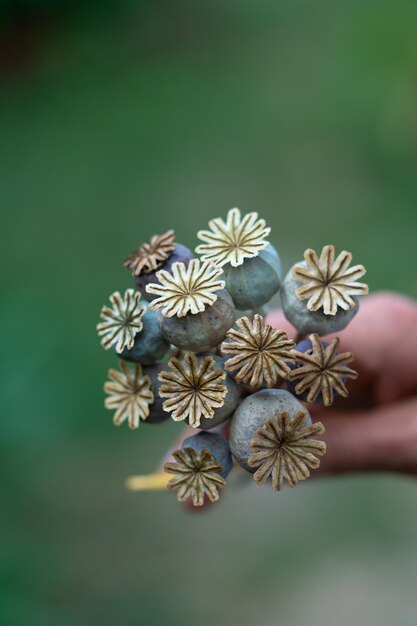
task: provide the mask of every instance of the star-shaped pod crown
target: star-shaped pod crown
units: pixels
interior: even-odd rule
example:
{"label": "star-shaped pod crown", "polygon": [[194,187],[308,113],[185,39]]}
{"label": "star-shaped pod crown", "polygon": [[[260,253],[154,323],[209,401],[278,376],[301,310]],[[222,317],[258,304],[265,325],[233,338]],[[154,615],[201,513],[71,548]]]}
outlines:
{"label": "star-shaped pod crown", "polygon": [[200,424],[201,416],[209,419],[213,417],[215,409],[222,407],[228,390],[224,382],[227,373],[221,369],[215,369],[215,360],[211,355],[200,359],[192,353],[186,353],[182,360],[175,357],[170,359],[168,365],[171,371],[164,371],[159,374],[158,379],[162,383],[159,389],[159,395],[167,400],[162,404],[165,411],[170,412],[174,421],[181,421],[188,418],[190,426],[197,428]]}
{"label": "star-shaped pod crown", "polygon": [[198,259],[192,259],[187,266],[180,262],[172,264],[172,273],[161,269],[156,275],[160,284],[152,283],[146,286],[146,292],[160,296],[150,303],[151,310],[162,309],[162,316],[167,317],[185,317],[188,313],[196,314],[204,311],[207,305],[212,305],[217,299],[217,292],[225,287],[225,281],[218,278],[224,273],[221,268],[208,261],[202,262]]}
{"label": "star-shaped pod crown", "polygon": [[311,311],[317,311],[322,308],[325,315],[335,315],[339,307],[345,311],[353,308],[357,305],[351,296],[368,294],[368,285],[357,282],[366,272],[365,268],[361,265],[349,267],[352,260],[352,253],[343,250],[335,259],[334,245],[328,245],[323,247],[320,258],[314,250],[309,249],[304,252],[305,265],[296,265],[293,269],[293,276],[304,284],[296,289],[296,294],[299,300],[307,300],[307,308]]}
{"label": "star-shaped pod crown", "polygon": [[225,361],[225,367],[228,372],[235,372],[235,378],[238,383],[246,383],[253,387],[260,387],[265,380],[268,387],[273,387],[277,382],[279,377],[286,379],[291,371],[287,363],[295,361],[292,350],[296,344],[282,331],[274,328],[267,324],[261,315],[256,313],[252,322],[246,317],[239,318],[236,322],[239,330],[232,329],[228,331],[226,340],[221,345],[222,354],[229,354],[234,355]]}
{"label": "star-shaped pod crown", "polygon": [[105,306],[102,309],[100,315],[103,321],[97,325],[98,334],[102,337],[102,345],[106,350],[114,346],[117,353],[121,353],[125,348],[130,349],[133,347],[136,335],[142,330],[143,326],[142,318],[146,310],[146,306],[140,304],[141,294],[131,289],[127,289],[123,296],[117,291],[110,296],[111,307]]}
{"label": "star-shaped pod crown", "polygon": [[310,475],[310,468],[317,468],[320,464],[319,460],[316,455],[323,455],[326,451],[326,444],[313,438],[315,436],[324,433],[324,427],[321,421],[307,427],[305,423],[308,419],[308,414],[304,411],[299,411],[292,420],[287,412],[280,413],[277,417],[272,417],[266,420],[264,426],[257,430],[254,438],[250,441],[250,446],[254,452],[248,459],[249,466],[255,469],[254,480],[260,485],[265,483],[271,475],[272,479],[272,489],[278,491],[282,489],[284,478],[292,488],[301,480],[307,479]]}
{"label": "star-shaped pod crown", "polygon": [[223,489],[227,482],[221,475],[223,467],[206,448],[196,452],[192,447],[187,447],[181,450],[177,450],[172,453],[176,463],[171,462],[165,463],[164,468],[165,472],[175,474],[168,484],[169,489],[177,491],[177,497],[178,501],[183,502],[191,498],[194,506],[202,506],[206,497],[212,502],[219,500],[219,489]]}
{"label": "star-shaped pod crown", "polygon": [[204,242],[196,248],[196,252],[202,255],[202,259],[212,261],[217,265],[222,266],[229,263],[234,267],[241,265],[246,258],[252,258],[258,255],[259,251],[265,248],[268,244],[266,237],[270,234],[270,229],[263,219],[258,219],[258,214],[254,212],[248,213],[242,218],[239,208],[234,208],[229,211],[225,222],[222,218],[213,219],[209,223],[210,230],[202,230],[197,233],[197,237]]}
{"label": "star-shaped pod crown", "polygon": [[138,276],[144,273],[149,273],[159,268],[165,261],[176,246],[174,242],[175,234],[172,229],[162,234],[153,236],[148,243],[142,244],[139,249],[133,252],[124,262],[124,266],[131,269],[133,275]]}

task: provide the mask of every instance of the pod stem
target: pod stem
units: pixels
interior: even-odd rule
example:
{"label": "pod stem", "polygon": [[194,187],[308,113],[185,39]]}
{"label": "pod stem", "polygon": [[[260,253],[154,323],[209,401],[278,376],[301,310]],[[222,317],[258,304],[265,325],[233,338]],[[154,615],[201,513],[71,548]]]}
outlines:
{"label": "pod stem", "polygon": [[159,471],[150,474],[131,476],[126,480],[125,484],[126,488],[132,491],[148,491],[167,490],[167,487],[170,477],[165,471]]}

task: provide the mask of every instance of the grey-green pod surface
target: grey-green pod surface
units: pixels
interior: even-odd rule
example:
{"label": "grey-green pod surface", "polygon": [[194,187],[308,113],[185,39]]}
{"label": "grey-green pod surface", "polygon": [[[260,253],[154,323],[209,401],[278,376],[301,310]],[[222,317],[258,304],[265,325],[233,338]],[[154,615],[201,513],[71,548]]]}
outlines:
{"label": "grey-green pod surface", "polygon": [[229,447],[227,441],[219,433],[203,432],[199,432],[184,440],[182,447],[183,449],[188,447],[193,448],[197,453],[204,449],[208,450],[223,467],[223,471],[219,474],[224,478],[226,478],[232,469],[232,460]]}
{"label": "grey-green pod surface", "polygon": [[231,295],[236,308],[241,310],[257,308],[267,303],[280,289],[282,272],[281,263],[278,253],[272,245],[269,243],[267,247],[259,252],[258,256],[251,259],[245,259],[242,265],[234,267],[229,264],[223,265],[224,277],[226,283],[226,287]]}
{"label": "grey-green pod surface", "polygon": [[[255,469],[249,467],[248,462],[248,458],[253,452],[250,446],[250,442],[255,436],[255,432],[262,427],[267,419],[273,417],[277,417],[280,412],[287,412],[290,416],[293,419],[298,412],[302,410],[308,413],[302,403],[292,394],[289,391],[280,389],[266,389],[255,393],[247,397],[238,407],[231,421],[229,439],[229,445],[233,456],[240,465],[249,472],[254,473]],[[311,425],[311,419],[308,415],[308,420],[306,420],[306,425]]]}
{"label": "grey-green pod surface", "polygon": [[[199,428],[203,430],[210,430],[225,422],[235,411],[242,398],[242,387],[238,385],[230,375],[226,373],[226,377],[224,383],[227,388],[227,392],[223,406],[214,410],[214,414],[212,418],[201,417]],[[215,369],[219,369],[224,370],[224,358],[210,354],[215,359],[216,363]],[[186,421],[188,424],[188,419]]]}
{"label": "grey-green pod surface", "polygon": [[[316,333],[321,336],[340,331],[346,327],[356,314],[359,308],[359,299],[356,295],[352,297],[356,305],[355,307],[346,311],[340,308],[335,315],[325,315],[322,308],[316,311],[310,311],[307,307],[307,299],[301,301],[296,294],[296,289],[304,284],[292,276],[292,267],[284,280],[280,293],[283,312],[288,320],[303,336],[312,333]],[[305,267],[305,262],[300,262],[295,265]]]}
{"label": "grey-green pod surface", "polygon": [[217,292],[217,299],[213,305],[207,307],[203,312],[195,314],[188,313],[185,317],[179,318],[175,316],[169,318],[159,315],[160,326],[162,333],[167,341],[182,350],[192,351],[196,353],[204,352],[213,348],[222,342],[225,337],[228,330],[234,325],[235,319],[235,308],[230,294],[224,289]]}
{"label": "grey-green pod surface", "polygon": [[158,316],[145,302],[146,311],[142,318],[143,326],[142,330],[136,335],[133,348],[129,350],[125,349],[120,356],[125,360],[133,362],[138,362],[144,365],[151,365],[157,362],[165,355],[169,348],[169,344],[164,337],[160,327]]}

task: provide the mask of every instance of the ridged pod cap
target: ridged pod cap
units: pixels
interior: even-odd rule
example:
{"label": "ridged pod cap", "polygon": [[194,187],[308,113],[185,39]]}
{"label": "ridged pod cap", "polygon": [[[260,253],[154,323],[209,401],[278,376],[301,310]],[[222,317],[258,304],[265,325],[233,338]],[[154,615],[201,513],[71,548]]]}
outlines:
{"label": "ridged pod cap", "polygon": [[[242,389],[228,373],[224,381],[227,388],[227,392],[223,406],[222,406],[214,410],[214,416],[210,419],[203,417],[201,417],[199,428],[203,430],[209,430],[214,428],[225,422],[233,414],[241,400],[242,396]],[[224,359],[221,357],[212,355],[216,363],[216,368],[224,370]]]}
{"label": "ridged pod cap", "polygon": [[[267,419],[277,416],[279,413],[286,412],[293,418],[300,411],[305,411],[303,404],[292,394],[289,391],[280,389],[266,389],[255,393],[247,397],[238,407],[231,421],[229,440],[229,445],[233,456],[242,467],[253,474],[255,470],[248,465],[248,458],[254,453],[250,446],[250,442],[254,437],[256,431],[264,425]],[[311,425],[311,420],[308,416],[307,424]]]}

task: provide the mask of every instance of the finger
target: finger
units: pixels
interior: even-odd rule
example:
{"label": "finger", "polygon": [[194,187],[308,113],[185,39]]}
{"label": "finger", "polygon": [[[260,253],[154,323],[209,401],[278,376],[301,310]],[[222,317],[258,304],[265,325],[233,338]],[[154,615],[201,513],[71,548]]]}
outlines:
{"label": "finger", "polygon": [[324,474],[335,474],[351,472],[379,472],[383,471],[407,473],[417,476],[417,398],[413,398],[389,406],[376,408],[367,412],[337,413],[323,415],[321,419],[326,429],[323,439],[327,445],[327,453],[323,458],[318,472]]}

